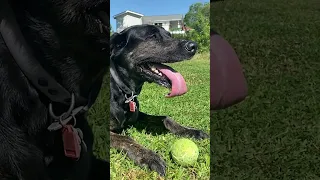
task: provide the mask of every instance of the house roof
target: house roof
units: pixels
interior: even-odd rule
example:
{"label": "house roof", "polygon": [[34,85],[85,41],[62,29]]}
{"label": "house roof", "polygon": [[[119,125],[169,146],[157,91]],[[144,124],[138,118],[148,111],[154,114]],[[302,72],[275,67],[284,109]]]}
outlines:
{"label": "house roof", "polygon": [[183,20],[183,15],[181,14],[175,14],[171,15],[166,15],[150,16],[143,16],[142,19],[143,23],[154,22],[168,21],[177,20]]}
{"label": "house roof", "polygon": [[141,17],[145,15],[131,11],[127,10],[125,11],[120,13],[113,16],[114,20],[115,19],[119,16],[126,14],[133,14],[138,16],[142,16]]}

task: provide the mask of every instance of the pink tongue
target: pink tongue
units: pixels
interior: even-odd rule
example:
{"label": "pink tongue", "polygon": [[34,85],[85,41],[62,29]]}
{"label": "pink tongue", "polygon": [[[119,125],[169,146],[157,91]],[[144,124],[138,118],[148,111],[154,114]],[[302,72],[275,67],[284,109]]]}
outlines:
{"label": "pink tongue", "polygon": [[171,81],[172,87],[170,93],[165,97],[173,97],[185,94],[187,91],[187,87],[185,81],[183,77],[180,73],[176,72],[175,70],[168,66],[157,64],[156,63],[155,67],[160,71]]}

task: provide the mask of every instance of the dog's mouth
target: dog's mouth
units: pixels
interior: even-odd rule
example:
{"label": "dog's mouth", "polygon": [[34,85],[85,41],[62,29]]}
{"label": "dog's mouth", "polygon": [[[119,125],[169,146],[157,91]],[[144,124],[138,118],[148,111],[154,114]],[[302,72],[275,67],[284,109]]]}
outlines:
{"label": "dog's mouth", "polygon": [[168,97],[173,97],[182,95],[186,93],[187,92],[187,88],[186,83],[183,77],[180,73],[176,71],[172,68],[163,64],[157,63],[144,63],[140,65],[139,65],[142,75],[146,78],[148,82],[153,82],[170,89],[170,92],[165,96]]}
{"label": "dog's mouth", "polygon": [[100,4],[93,6],[95,7],[89,8],[87,10],[88,12],[95,17],[96,22],[101,33],[109,33],[109,17],[108,13],[105,9],[109,6],[108,3],[102,3]]}

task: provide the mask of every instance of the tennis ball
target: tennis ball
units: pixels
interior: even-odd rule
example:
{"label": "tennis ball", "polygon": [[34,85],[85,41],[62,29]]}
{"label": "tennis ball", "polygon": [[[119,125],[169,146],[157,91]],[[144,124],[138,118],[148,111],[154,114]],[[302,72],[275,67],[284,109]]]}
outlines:
{"label": "tennis ball", "polygon": [[179,164],[183,166],[189,166],[193,165],[197,161],[199,154],[199,150],[196,144],[192,141],[188,139],[184,138],[181,139],[177,140],[173,143],[173,144],[171,148],[171,155],[174,161]]}

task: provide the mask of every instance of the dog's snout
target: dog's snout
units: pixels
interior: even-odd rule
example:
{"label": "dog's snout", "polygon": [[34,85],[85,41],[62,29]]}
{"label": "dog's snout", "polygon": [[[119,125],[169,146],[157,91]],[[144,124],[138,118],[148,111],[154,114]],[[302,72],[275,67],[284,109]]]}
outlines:
{"label": "dog's snout", "polygon": [[197,44],[195,42],[189,41],[185,44],[185,48],[188,52],[193,53],[195,53],[197,49]]}

